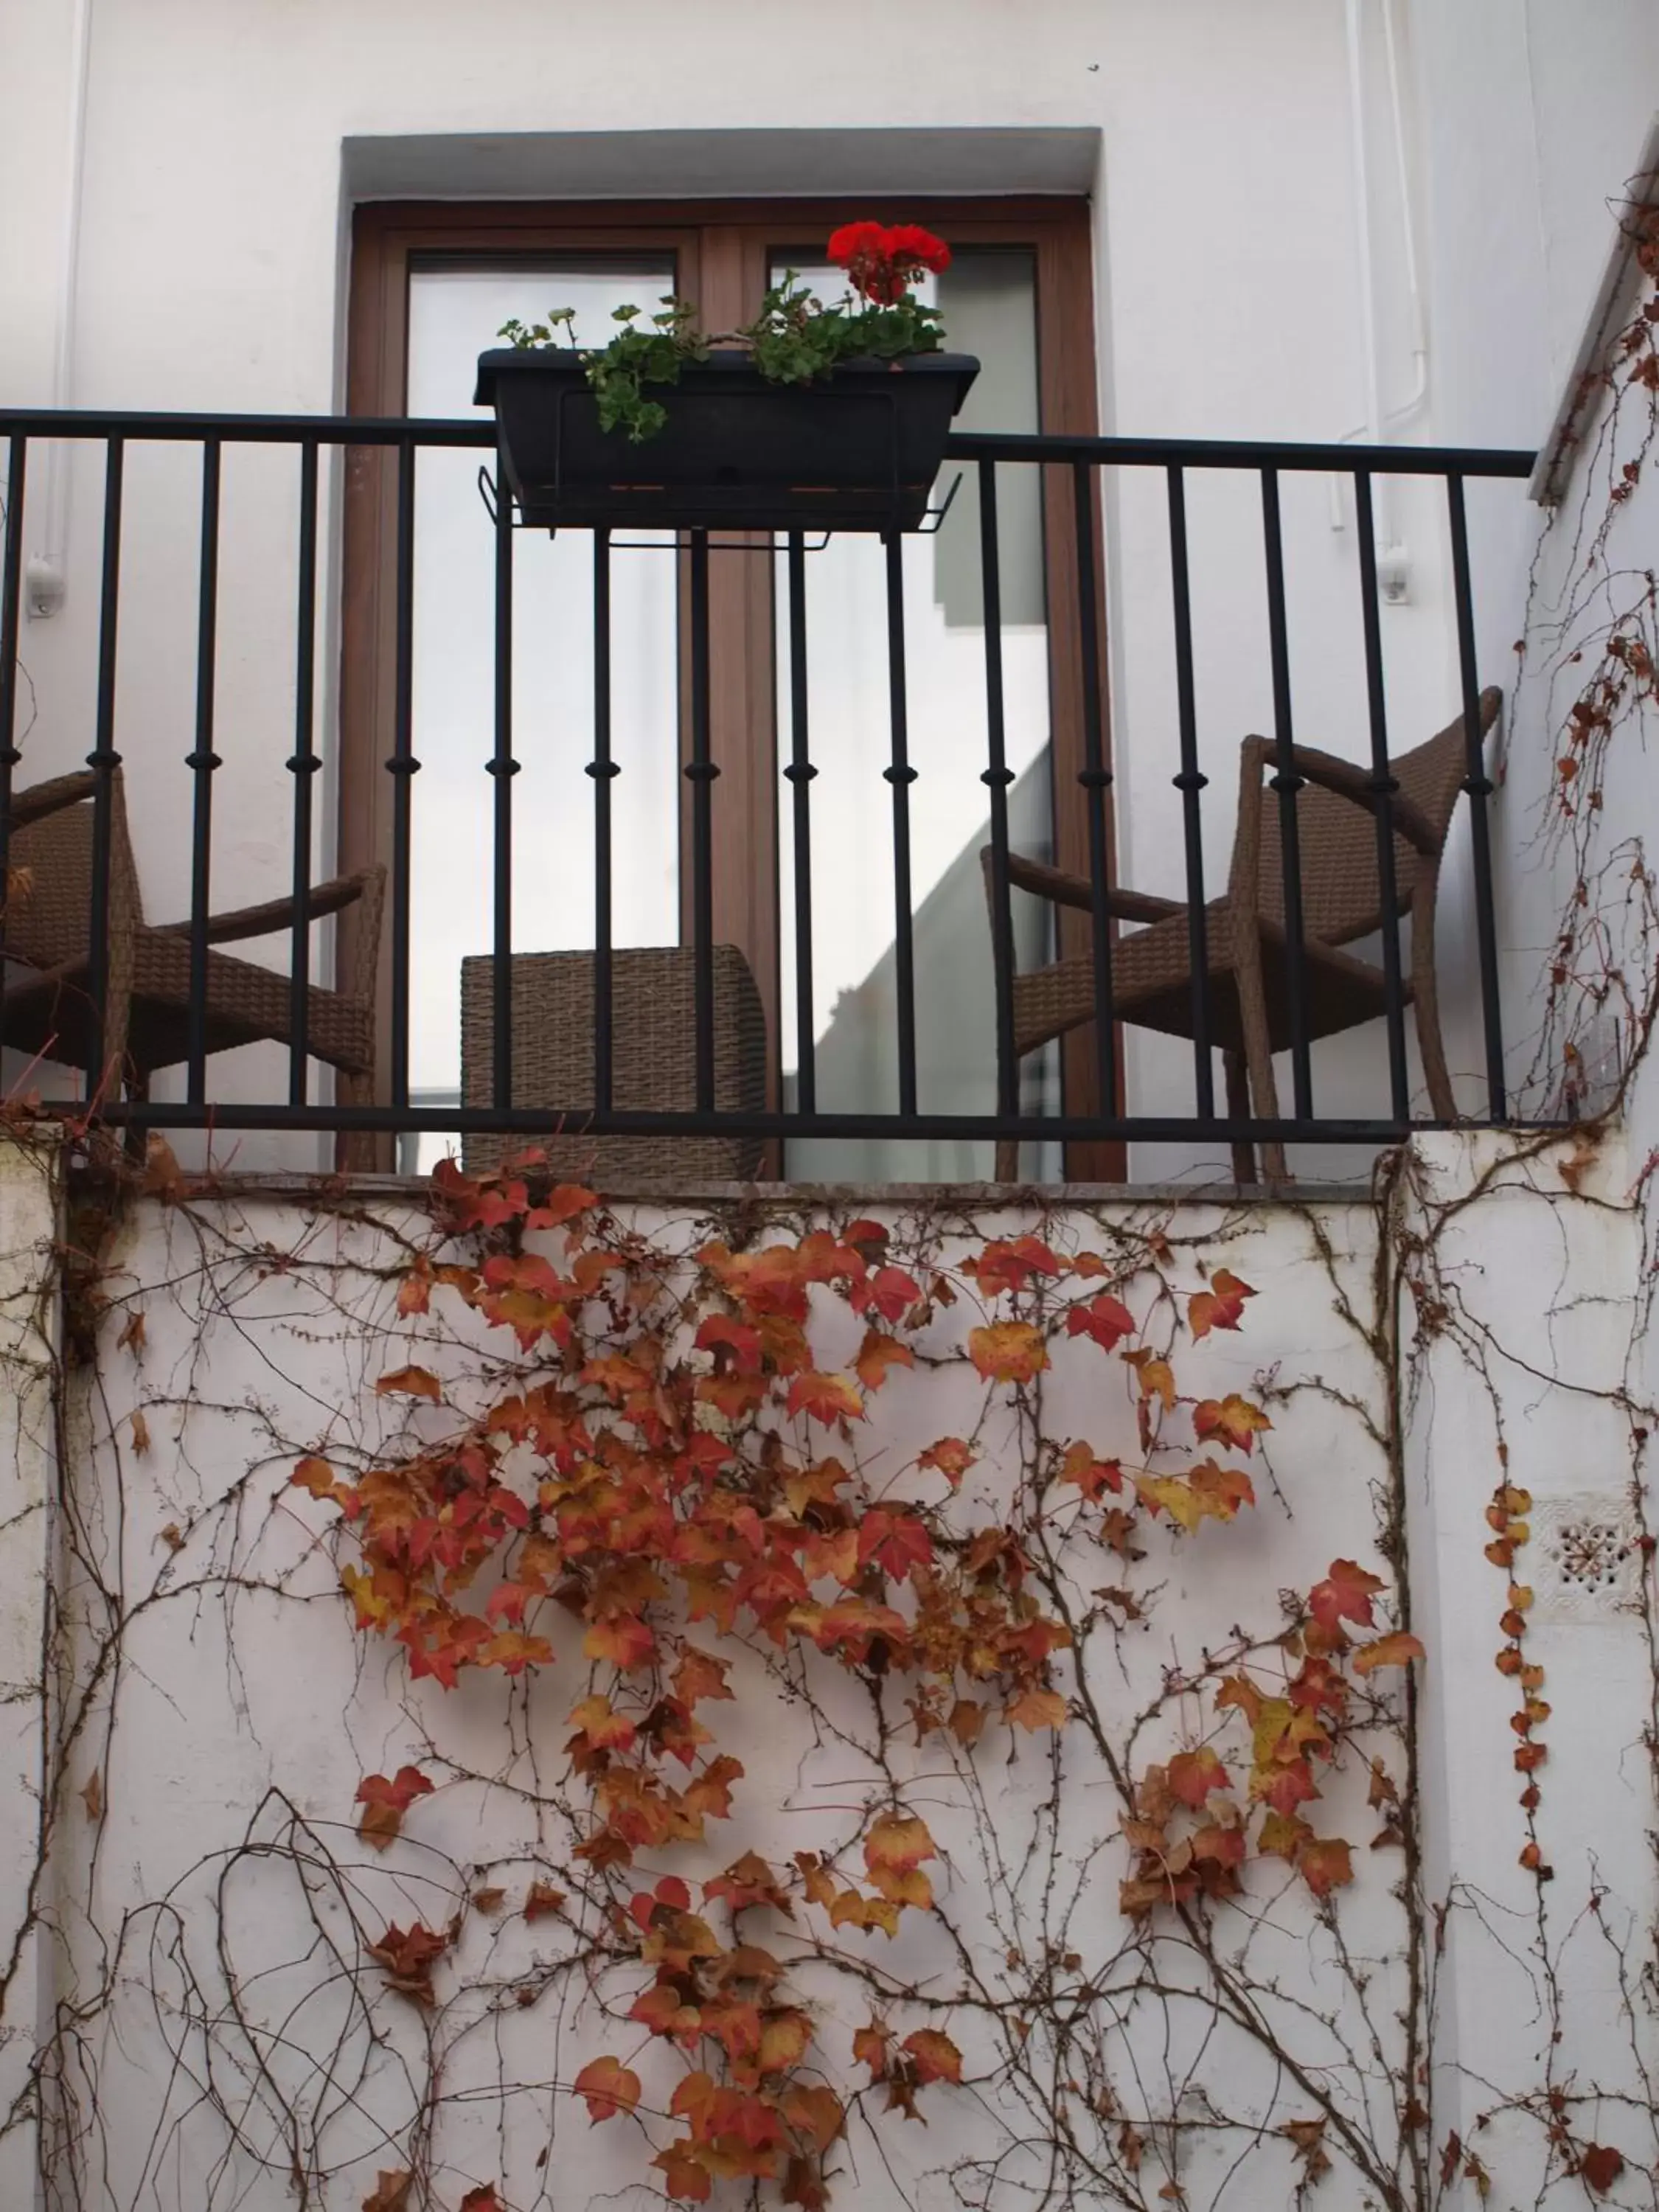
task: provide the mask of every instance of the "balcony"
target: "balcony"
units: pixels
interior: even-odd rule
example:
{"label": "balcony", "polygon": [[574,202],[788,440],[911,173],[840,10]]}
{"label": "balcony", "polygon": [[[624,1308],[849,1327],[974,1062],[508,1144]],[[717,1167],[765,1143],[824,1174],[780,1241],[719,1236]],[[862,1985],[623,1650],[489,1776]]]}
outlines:
{"label": "balcony", "polygon": [[[1122,1176],[1126,1146],[1210,1148],[1243,1181],[1283,1170],[1285,1146],[1377,1149],[1418,1127],[1509,1121],[1488,800],[1494,786],[1470,542],[1532,471],[1530,453],[960,434],[951,441],[933,537],[869,537],[845,556],[799,533],[560,532],[558,594],[504,497],[490,422],[16,412],[0,416],[9,460],[0,672],[0,853],[8,885],[0,1023],[9,1088],[116,1128],[334,1135],[346,1164],[387,1166],[458,1141],[474,1162],[537,1143],[613,1176],[953,1180]],[[66,615],[22,631],[31,471],[55,445],[100,564]],[[619,578],[649,573],[669,641],[656,678],[667,749],[641,770],[634,641],[618,630]],[[1404,641],[1377,554],[1382,499],[1407,512],[1419,558]],[[443,641],[459,599],[422,526],[439,509],[472,565],[473,658]],[[422,712],[461,669],[466,738],[434,766]],[[665,857],[654,938],[627,901],[647,819]],[[950,647],[950,715],[916,617],[932,591]],[[558,620],[559,691],[526,679],[526,651]],[[556,738],[567,769],[556,802],[526,799]],[[854,670],[860,690],[821,714],[826,678]]]}

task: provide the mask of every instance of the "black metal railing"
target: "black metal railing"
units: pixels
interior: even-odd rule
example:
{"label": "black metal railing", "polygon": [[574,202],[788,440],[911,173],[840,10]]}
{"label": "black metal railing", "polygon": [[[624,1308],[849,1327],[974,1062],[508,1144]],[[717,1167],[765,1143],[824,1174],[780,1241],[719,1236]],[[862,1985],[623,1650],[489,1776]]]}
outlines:
{"label": "black metal railing", "polygon": [[[948,454],[977,484],[984,627],[985,763],[963,763],[984,785],[988,819],[989,945],[995,986],[994,1110],[950,1113],[919,1103],[909,743],[901,539],[886,539],[887,674],[890,759],[885,830],[872,793],[870,833],[891,838],[896,1103],[890,1110],[823,1110],[815,1075],[812,782],[806,620],[811,568],[799,532],[780,538],[789,726],[779,830],[793,854],[794,1095],[787,1109],[723,1109],[715,1103],[714,911],[716,868],[742,864],[715,848],[722,732],[714,726],[710,673],[710,533],[682,535],[687,639],[684,681],[683,905],[695,969],[695,1053],[691,1097],[671,1110],[639,1110],[616,1103],[611,561],[605,530],[592,532],[593,626],[591,830],[594,860],[591,1098],[564,1109],[513,1103],[514,513],[498,500],[495,524],[493,745],[480,770],[492,778],[493,1066],[490,1103],[464,1107],[410,1097],[411,853],[419,763],[415,749],[416,504],[418,456],[424,449],[473,447],[489,454],[497,443],[485,421],[18,411],[0,414],[9,461],[0,632],[0,882],[6,882],[18,746],[20,611],[31,445],[54,439],[105,449],[100,585],[92,748],[85,756],[93,814],[82,1052],[87,1095],[112,1123],[223,1128],[521,1133],[528,1139],[559,1123],[600,1135],[731,1134],[757,1138],[1387,1142],[1412,1127],[1392,774],[1372,496],[1376,477],[1440,478],[1467,750],[1467,794],[1483,1065],[1480,1120],[1508,1117],[1466,485],[1484,479],[1525,480],[1531,453],[1412,447],[958,434]],[[208,1011],[222,467],[225,448],[249,445],[293,448],[298,480],[286,1079],[272,1097],[213,1097]],[[189,986],[182,1097],[125,1096],[106,1051],[117,779],[124,757],[117,726],[125,461],[134,445],[198,446],[201,457],[193,740],[178,784],[147,746],[125,774],[153,793],[164,781],[189,805]],[[1272,1118],[1218,1109],[1212,1070],[1218,1037],[1207,939],[1204,792],[1200,757],[1188,480],[1197,471],[1252,477],[1259,487],[1285,943],[1291,1111]],[[1281,478],[1309,471],[1346,479],[1357,505],[1368,802],[1376,819],[1388,1109],[1367,1119],[1321,1115],[1315,1093],[1297,799],[1305,780],[1297,767]],[[328,1097],[309,1053],[309,988],[318,977],[319,467],[325,448],[389,449],[392,617],[387,784],[388,951],[382,1061],[372,1101]],[[1069,513],[1076,805],[1091,890],[1085,945],[1093,965],[1092,1081],[1097,1106],[1043,1114],[1021,1109],[1016,1035],[998,489],[1011,471],[1042,470],[1050,543],[1057,517]],[[1103,471],[1151,471],[1166,491],[1176,718],[1170,768],[1179,793],[1193,1053],[1191,1105],[1125,1114],[1112,970],[1118,938],[1109,896],[1113,771],[1107,742],[1098,483]],[[9,997],[28,984],[12,963],[3,971]]]}

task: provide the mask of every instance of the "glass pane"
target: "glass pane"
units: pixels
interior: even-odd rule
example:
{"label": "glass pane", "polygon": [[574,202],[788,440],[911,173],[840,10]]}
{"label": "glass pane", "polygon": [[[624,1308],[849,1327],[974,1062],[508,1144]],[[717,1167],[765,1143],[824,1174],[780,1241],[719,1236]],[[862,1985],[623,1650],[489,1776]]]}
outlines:
{"label": "glass pane", "polygon": [[[965,475],[936,534],[907,537],[903,555],[910,830],[919,1103],[921,1112],[990,1113],[996,1108],[995,1012],[992,944],[980,854],[988,841],[986,669],[976,478]],[[896,1110],[898,1104],[894,886],[884,546],[874,538],[836,537],[806,559],[809,739],[811,761],[812,1010],[817,1107],[821,1111]],[[1039,471],[1009,463],[997,471],[1006,763],[1018,777],[1009,792],[1011,845],[1044,860],[1052,848],[1048,659]],[[967,247],[918,294],[939,306],[950,348],[978,355],[982,369],[957,419],[958,427],[1016,433],[1038,430],[1035,257],[1027,250]],[[970,1180],[993,1174],[990,1143],[799,1140],[787,1146],[787,1171],[793,1178],[877,1182]],[[793,785],[780,784],[785,1097],[793,1103],[798,1077]],[[790,760],[790,641],[786,567],[777,561],[779,768]],[[1016,961],[1024,969],[1052,957],[1048,908],[1016,895]],[[1021,1105],[1034,1113],[1058,1108],[1058,1055],[1050,1049],[1021,1064]],[[1059,1176],[1058,1146],[1024,1147],[1021,1173],[1036,1179]],[[846,289],[842,271],[788,258],[826,301]],[[934,496],[941,503],[956,472],[947,470]]]}
{"label": "glass pane", "polygon": [[[413,748],[422,766],[413,784],[410,1087],[441,1104],[459,1097],[459,963],[492,949],[493,780],[485,770],[494,748],[494,529],[478,489],[478,452],[429,450],[420,456],[416,508]],[[514,722],[513,946],[520,952],[580,948],[594,943],[592,799],[593,598],[592,536],[522,532],[515,536],[513,665]],[[668,550],[618,551],[611,562],[613,755],[623,772],[613,780],[613,939],[619,946],[678,942],[676,562]],[[507,319],[542,320],[549,306],[575,307],[577,343],[604,343],[614,307],[630,301],[648,309],[676,283],[672,255],[416,268],[410,283],[408,406],[411,416],[459,416],[471,411],[477,358]],[[427,1167],[451,1143],[430,1137],[404,1155]]]}

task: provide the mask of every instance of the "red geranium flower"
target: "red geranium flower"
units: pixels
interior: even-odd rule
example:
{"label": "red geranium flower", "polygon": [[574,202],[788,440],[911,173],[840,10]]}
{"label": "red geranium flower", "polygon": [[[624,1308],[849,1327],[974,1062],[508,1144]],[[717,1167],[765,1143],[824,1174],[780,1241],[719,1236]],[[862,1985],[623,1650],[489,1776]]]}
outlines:
{"label": "red geranium flower", "polygon": [[848,270],[854,287],[865,297],[880,305],[895,305],[924,272],[939,273],[951,264],[951,251],[943,240],[917,224],[884,226],[871,220],[843,225],[830,239],[827,249],[830,259]]}

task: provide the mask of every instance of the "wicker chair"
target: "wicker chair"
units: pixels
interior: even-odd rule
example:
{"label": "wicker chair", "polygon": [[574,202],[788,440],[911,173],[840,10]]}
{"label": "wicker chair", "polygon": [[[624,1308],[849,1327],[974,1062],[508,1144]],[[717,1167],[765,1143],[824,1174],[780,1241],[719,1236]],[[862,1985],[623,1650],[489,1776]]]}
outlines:
{"label": "wicker chair", "polygon": [[[1264,793],[1264,775],[1279,762],[1274,741],[1255,735],[1243,741],[1237,822],[1228,891],[1205,907],[1210,1036],[1223,1050],[1229,1114],[1273,1119],[1279,1113],[1272,1055],[1291,1043],[1291,1007],[1278,801]],[[1384,1013],[1383,971],[1340,949],[1377,932],[1382,919],[1370,768],[1298,745],[1293,761],[1306,786],[1297,799],[1304,951],[1304,1002],[1310,1040],[1360,1026]],[[1435,1115],[1449,1120],[1456,1114],[1440,1030],[1434,957],[1434,917],[1440,862],[1468,764],[1462,718],[1390,764],[1399,787],[1392,798],[1397,912],[1412,915],[1411,972],[1403,994],[1413,1005],[1425,1081]],[[1118,1020],[1189,1038],[1194,1019],[1188,908],[1180,902],[1115,888],[1106,901],[1112,919],[1149,925],[1113,941],[1111,1001]],[[1014,1051],[1021,1056],[1095,1017],[1093,961],[1086,953],[1013,979]],[[1067,907],[1093,911],[1089,882],[1012,854],[1008,876],[1013,885]],[[1497,718],[1502,695],[1489,688],[1479,702],[1483,737]],[[998,1145],[997,1176],[1009,1181],[1017,1174],[1017,1146]],[[1235,1170],[1241,1181],[1255,1181],[1253,1148],[1235,1146]],[[1269,1175],[1285,1175],[1282,1146],[1263,1148]],[[989,890],[991,853],[983,853]]]}
{"label": "wicker chair", "polygon": [[[514,954],[512,962],[513,1103],[549,1109],[548,1136],[528,1139],[469,1133],[463,1139],[462,1164],[469,1175],[487,1170],[529,1143],[544,1152],[555,1173],[619,1188],[756,1179],[763,1163],[763,1140],[742,1136],[592,1136],[583,1133],[582,1116],[593,1100],[593,955],[589,951]],[[612,955],[613,1103],[618,1111],[690,1111],[696,1101],[696,958],[690,945],[618,949]],[[757,1113],[766,1109],[767,1038],[763,1009],[753,974],[738,946],[713,946],[714,1104],[723,1111]],[[462,1100],[467,1107],[488,1107],[494,1094],[494,959],[486,955],[464,958],[461,971]]]}
{"label": "wicker chair", "polygon": [[[4,981],[0,1012],[5,1042],[60,1063],[85,1066],[91,1048],[88,948],[92,884],[94,775],[82,770],[14,794],[11,804],[8,895],[0,922]],[[187,1060],[190,1048],[191,924],[153,926],[143,920],[118,771],[112,777],[106,987],[103,1048],[106,1086],[123,1081],[130,1098],[146,1098],[152,1072]],[[359,903],[352,988],[343,992],[313,986],[308,992],[307,1052],[338,1070],[342,1103],[366,1103],[372,1094],[374,1021],[373,996],[385,872],[377,866],[315,886],[307,904],[312,920]],[[290,979],[275,969],[210,949],[206,963],[205,1048],[211,1054],[262,1041],[290,1041]],[[286,897],[208,919],[209,946],[289,930],[295,902]]]}

